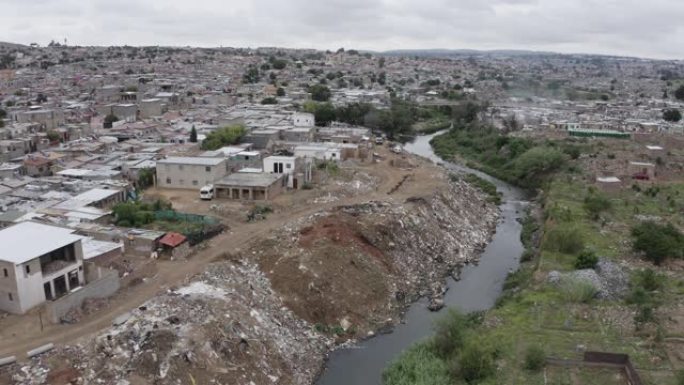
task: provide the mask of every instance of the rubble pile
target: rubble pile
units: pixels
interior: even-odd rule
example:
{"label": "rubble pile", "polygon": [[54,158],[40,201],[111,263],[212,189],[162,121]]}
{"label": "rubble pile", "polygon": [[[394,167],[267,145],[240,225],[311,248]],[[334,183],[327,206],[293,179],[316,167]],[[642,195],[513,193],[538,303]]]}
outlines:
{"label": "rubble pile", "polygon": [[[139,383],[180,384],[297,384],[312,383],[322,364],[324,353],[332,347],[332,340],[314,331],[313,327],[297,317],[285,307],[271,289],[268,279],[253,265],[218,262],[188,285],[159,296],[122,318],[122,324],[114,326],[98,337],[70,349],[77,349],[80,357],[85,357],[72,365],[81,375],[83,383],[125,385]],[[29,385],[44,383],[49,370],[37,359],[29,366],[17,368],[15,376],[17,383]],[[46,359],[60,356],[70,351],[60,350],[46,355]]]}
{"label": "rubble pile", "polygon": [[548,282],[557,286],[568,280],[585,282],[591,285],[596,291],[597,298],[607,300],[618,300],[624,298],[629,289],[629,276],[621,266],[613,262],[601,258],[595,269],[587,269],[577,270],[565,273],[554,271],[549,272],[547,279]]}
{"label": "rubble pile", "polygon": [[[430,309],[437,310],[443,305],[442,299],[446,289],[445,277],[458,271],[463,264],[474,261],[488,240],[495,226],[498,213],[496,207],[487,203],[482,194],[465,183],[455,182],[448,187],[424,197],[411,198],[401,204],[375,201],[349,206],[342,206],[295,221],[263,242],[256,244],[246,253],[246,257],[255,259],[272,281],[274,288],[297,315],[328,330],[337,326],[352,333],[336,333],[345,337],[363,337],[396,322],[406,306],[421,296],[429,296],[431,300]],[[342,327],[343,323],[353,327]]]}

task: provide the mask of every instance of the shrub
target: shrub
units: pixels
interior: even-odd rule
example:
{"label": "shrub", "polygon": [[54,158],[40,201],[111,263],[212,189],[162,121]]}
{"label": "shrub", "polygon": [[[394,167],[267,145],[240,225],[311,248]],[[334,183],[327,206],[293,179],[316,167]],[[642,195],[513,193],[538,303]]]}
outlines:
{"label": "shrub", "polygon": [[471,324],[467,316],[453,309],[449,309],[449,312],[443,317],[438,319],[433,326],[435,333],[433,340],[433,346],[436,352],[439,356],[444,358],[452,355],[462,348],[465,341],[466,333]]}
{"label": "shrub", "polygon": [[527,370],[537,372],[543,368],[545,364],[545,352],[541,347],[537,346],[528,347],[525,355],[525,359],[524,368]]}
{"label": "shrub", "polygon": [[612,205],[611,201],[604,195],[599,193],[591,193],[585,197],[583,206],[584,208],[592,219],[597,220],[600,216],[601,213],[606,211],[610,209]]}
{"label": "shrub", "polygon": [[531,185],[538,185],[545,176],[561,168],[565,163],[565,155],[557,149],[549,147],[533,147],[518,157],[513,164],[514,173],[518,180],[527,182]]}
{"label": "shrub", "polygon": [[457,361],[455,371],[462,379],[469,383],[482,380],[494,374],[495,370],[495,365],[492,353],[476,343],[469,343],[464,349]]}
{"label": "shrub", "polygon": [[580,303],[588,303],[596,297],[597,289],[588,281],[581,279],[573,279],[569,278],[563,280],[560,285],[559,289],[563,297],[567,302]]}
{"label": "shrub", "polygon": [[682,258],[684,250],[684,235],[670,223],[665,224],[661,224],[651,221],[645,221],[633,227],[631,232],[633,239],[633,247],[635,251],[644,253],[645,257],[657,265],[669,257]]}
{"label": "shrub", "polygon": [[637,329],[640,329],[644,324],[655,321],[655,315],[653,306],[649,304],[643,304],[638,307],[637,312],[634,317],[634,321],[636,325]]}
{"label": "shrub", "polygon": [[444,361],[437,356],[427,343],[421,343],[411,348],[401,355],[399,359],[391,363],[384,371],[382,375],[382,383],[385,385],[449,385],[453,384],[447,365]]}
{"label": "shrub", "polygon": [[549,231],[544,244],[546,249],[552,251],[556,251],[567,254],[575,254],[584,249],[584,239],[579,229],[575,226],[567,224],[560,224]]}
{"label": "shrub", "polygon": [[665,276],[662,274],[657,273],[653,270],[649,268],[636,272],[634,276],[632,281],[634,286],[642,288],[645,290],[650,292],[659,290],[663,288],[664,284]]}
{"label": "shrub", "polygon": [[581,269],[591,269],[595,268],[595,267],[598,262],[598,256],[591,250],[584,250],[578,255],[574,265],[576,269],[580,270]]}

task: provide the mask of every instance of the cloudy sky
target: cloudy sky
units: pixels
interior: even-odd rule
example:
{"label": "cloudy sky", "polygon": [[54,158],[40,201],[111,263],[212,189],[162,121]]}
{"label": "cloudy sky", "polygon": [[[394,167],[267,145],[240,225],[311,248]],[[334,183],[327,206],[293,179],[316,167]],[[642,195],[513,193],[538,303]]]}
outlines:
{"label": "cloudy sky", "polygon": [[525,49],[552,51],[613,54],[659,58],[684,59],[684,1],[680,0],[222,0],[0,0],[0,40],[26,44],[34,42],[44,45],[54,39],[80,45],[124,45],[225,46],[242,47],[275,46],[302,48],[336,49],[340,47],[376,50],[420,48]]}

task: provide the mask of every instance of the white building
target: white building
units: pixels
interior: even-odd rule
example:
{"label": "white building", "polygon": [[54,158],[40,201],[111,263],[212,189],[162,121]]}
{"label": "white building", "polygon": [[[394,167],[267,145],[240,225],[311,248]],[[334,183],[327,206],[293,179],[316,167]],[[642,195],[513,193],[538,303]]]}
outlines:
{"label": "white building", "polygon": [[277,174],[282,174],[287,175],[287,186],[291,188],[295,187],[294,177],[293,176],[296,170],[296,157],[292,156],[270,156],[263,159],[263,168],[264,172],[268,173]]}
{"label": "white building", "polygon": [[74,230],[27,221],[0,230],[0,242],[3,246],[0,256],[0,310],[17,314],[22,314],[34,307],[67,294],[84,285],[82,237],[74,234]]}
{"label": "white building", "polygon": [[296,127],[312,127],[315,125],[315,121],[314,114],[311,113],[295,112],[292,117],[293,121],[293,125]]}
{"label": "white building", "polygon": [[341,159],[342,151],[341,147],[337,146],[332,146],[325,143],[316,144],[312,143],[312,144],[303,145],[299,145],[294,148],[294,154],[296,157],[307,158],[311,158],[319,160],[332,160],[337,161]]}
{"label": "white building", "polygon": [[226,159],[215,157],[169,157],[157,161],[156,167],[157,175],[157,183],[159,187],[166,188],[189,189],[195,189],[199,190],[204,185],[211,184],[227,175],[227,170]]}

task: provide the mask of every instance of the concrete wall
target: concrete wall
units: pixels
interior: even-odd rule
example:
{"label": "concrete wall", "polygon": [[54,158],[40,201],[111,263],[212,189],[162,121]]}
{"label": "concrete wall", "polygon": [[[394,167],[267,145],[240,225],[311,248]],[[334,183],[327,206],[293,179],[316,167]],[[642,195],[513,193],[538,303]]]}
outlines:
{"label": "concrete wall", "polygon": [[[6,262],[0,261],[0,310],[12,313],[21,313],[21,308],[17,292],[16,277],[16,270],[13,264]],[[8,276],[3,275],[6,269]],[[10,293],[12,296],[12,300],[10,300]]]}
{"label": "concrete wall", "polygon": [[[17,294],[15,300],[19,301],[20,307],[20,313],[22,314],[32,308],[41,304],[46,301],[43,285],[43,277],[39,257],[26,263],[15,266],[15,272],[17,279]],[[30,273],[25,272],[28,265],[30,269]]]}
{"label": "concrete wall", "polygon": [[59,323],[61,318],[74,308],[80,308],[86,299],[97,298],[106,298],[117,292],[120,287],[120,283],[118,273],[113,270],[107,270],[101,278],[90,283],[80,289],[47,304],[46,309],[47,319],[54,323]]}
{"label": "concrete wall", "polygon": [[[217,165],[213,166],[198,165],[159,163],[157,165],[157,181],[158,187],[165,188],[190,189],[198,190],[205,185],[210,184],[224,177],[227,173],[225,161]],[[207,171],[206,167],[210,167],[210,171]]]}

